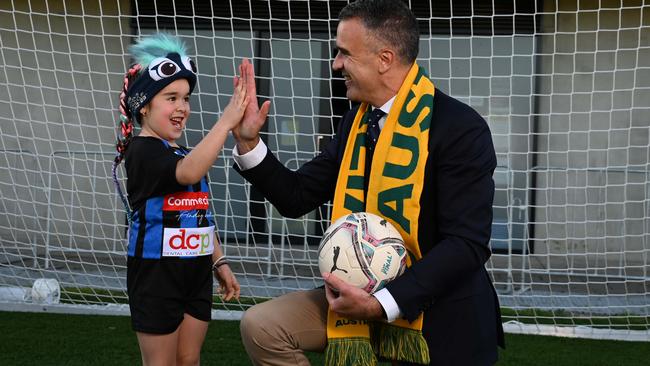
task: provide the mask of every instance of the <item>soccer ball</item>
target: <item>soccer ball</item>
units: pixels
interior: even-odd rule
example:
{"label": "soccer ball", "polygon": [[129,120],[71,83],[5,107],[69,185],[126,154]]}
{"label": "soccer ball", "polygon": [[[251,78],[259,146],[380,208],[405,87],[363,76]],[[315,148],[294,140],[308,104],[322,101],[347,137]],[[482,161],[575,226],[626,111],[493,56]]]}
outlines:
{"label": "soccer ball", "polygon": [[330,272],[350,284],[360,288],[371,294],[382,288],[389,282],[402,274],[406,266],[407,251],[403,241],[398,231],[390,222],[374,214],[362,212],[345,215],[335,221],[325,232],[318,249],[319,261],[319,269],[321,273]]}
{"label": "soccer ball", "polygon": [[60,300],[60,287],[59,283],[56,279],[48,278],[41,278],[35,280],[33,285],[31,289],[31,298],[34,303],[47,304],[58,304]]}

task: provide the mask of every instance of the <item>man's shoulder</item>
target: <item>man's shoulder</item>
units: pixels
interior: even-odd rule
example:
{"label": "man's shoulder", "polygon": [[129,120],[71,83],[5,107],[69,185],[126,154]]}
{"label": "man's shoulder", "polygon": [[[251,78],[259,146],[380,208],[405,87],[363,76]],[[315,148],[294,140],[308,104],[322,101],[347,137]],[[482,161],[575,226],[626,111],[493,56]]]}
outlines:
{"label": "man's shoulder", "polygon": [[451,96],[436,88],[434,99],[434,106],[441,108],[456,110],[473,110],[473,108],[466,103],[457,98]]}
{"label": "man's shoulder", "polygon": [[433,112],[436,118],[445,121],[453,122],[463,120],[473,121],[479,123],[485,123],[484,119],[476,110],[466,103],[458,99],[448,95],[439,90],[436,90],[433,105]]}
{"label": "man's shoulder", "polygon": [[487,122],[477,111],[463,101],[436,90],[433,104],[432,119],[430,137],[430,146],[457,146],[460,142],[478,133],[481,136],[490,137],[489,133],[485,134],[489,129]]}

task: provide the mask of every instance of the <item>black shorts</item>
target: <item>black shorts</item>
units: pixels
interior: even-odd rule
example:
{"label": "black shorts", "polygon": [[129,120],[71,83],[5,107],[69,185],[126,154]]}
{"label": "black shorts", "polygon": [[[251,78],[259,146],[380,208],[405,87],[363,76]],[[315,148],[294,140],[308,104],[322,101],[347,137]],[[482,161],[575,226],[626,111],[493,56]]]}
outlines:
{"label": "black shorts", "polygon": [[211,255],[192,258],[177,258],[147,259],[131,257],[127,257],[127,287],[132,325],[133,330],[144,333],[167,334],[174,332],[182,322],[185,312],[198,320],[210,321],[211,315],[213,277],[211,267]]}

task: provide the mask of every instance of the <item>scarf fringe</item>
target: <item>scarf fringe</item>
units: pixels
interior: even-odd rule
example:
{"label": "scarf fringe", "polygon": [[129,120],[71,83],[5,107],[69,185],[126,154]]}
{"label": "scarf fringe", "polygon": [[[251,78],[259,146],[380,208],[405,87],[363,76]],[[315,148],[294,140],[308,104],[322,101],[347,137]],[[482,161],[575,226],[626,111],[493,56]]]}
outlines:
{"label": "scarf fringe", "polygon": [[377,359],[375,355],[371,344],[369,338],[362,338],[357,337],[353,338],[347,338],[329,339],[325,354],[325,366],[375,366],[377,363]]}
{"label": "scarf fringe", "polygon": [[374,348],[380,357],[392,360],[403,361],[420,364],[429,364],[430,360],[428,347],[421,331],[394,326],[386,323],[380,324],[373,324],[373,340]]}

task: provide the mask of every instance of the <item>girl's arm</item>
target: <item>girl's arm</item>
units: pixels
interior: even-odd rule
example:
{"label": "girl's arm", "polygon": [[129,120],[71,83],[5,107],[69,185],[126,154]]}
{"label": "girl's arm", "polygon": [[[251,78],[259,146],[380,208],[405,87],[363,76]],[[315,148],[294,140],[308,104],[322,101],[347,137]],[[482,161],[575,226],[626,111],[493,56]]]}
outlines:
{"label": "girl's arm", "polygon": [[197,183],[205,175],[216,159],[223,147],[229,131],[237,125],[241,120],[249,100],[249,98],[246,94],[246,80],[236,80],[233,95],[228,105],[225,109],[221,117],[208,133],[191,152],[177,163],[176,170],[176,179],[179,184],[184,185],[191,185]]}
{"label": "girl's arm", "polygon": [[240,293],[240,286],[227,261],[220,246],[220,242],[215,231],[215,242],[214,251],[212,256],[213,264],[213,273],[219,283],[219,287],[218,292],[226,302],[232,299],[239,299]]}

